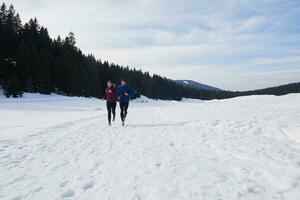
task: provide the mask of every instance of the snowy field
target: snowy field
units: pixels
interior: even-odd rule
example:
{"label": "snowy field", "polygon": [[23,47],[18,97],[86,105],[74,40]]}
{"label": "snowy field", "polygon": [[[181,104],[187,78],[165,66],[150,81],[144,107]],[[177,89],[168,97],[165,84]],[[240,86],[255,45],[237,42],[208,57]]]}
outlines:
{"label": "snowy field", "polygon": [[91,98],[74,98],[52,95],[25,94],[23,99],[7,99],[0,95],[0,200],[58,200],[63,199],[86,200],[242,200],[283,200],[300,200],[300,94],[292,94],[280,97],[270,96],[252,96],[223,100],[203,101],[186,99],[180,102],[168,101],[156,101],[144,99],[131,102],[126,127],[122,127],[119,116],[119,108],[117,108],[117,119],[110,128],[107,124],[106,108],[103,101]]}

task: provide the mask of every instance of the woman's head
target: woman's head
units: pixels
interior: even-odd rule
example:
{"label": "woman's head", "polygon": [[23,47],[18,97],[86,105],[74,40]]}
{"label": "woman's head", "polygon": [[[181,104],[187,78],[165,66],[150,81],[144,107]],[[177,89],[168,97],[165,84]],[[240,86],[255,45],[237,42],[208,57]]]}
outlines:
{"label": "woman's head", "polygon": [[111,82],[113,81],[108,80],[107,82],[107,86],[110,87],[111,87],[113,83]]}

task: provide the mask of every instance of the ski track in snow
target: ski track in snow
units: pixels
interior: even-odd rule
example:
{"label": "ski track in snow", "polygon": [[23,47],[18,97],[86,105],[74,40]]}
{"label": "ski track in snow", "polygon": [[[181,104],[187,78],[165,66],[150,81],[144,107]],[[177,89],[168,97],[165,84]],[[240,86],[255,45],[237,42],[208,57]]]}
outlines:
{"label": "ski track in snow", "polygon": [[117,119],[111,127],[107,126],[105,103],[95,99],[75,98],[37,95],[32,97],[28,94],[27,98],[19,100],[7,99],[0,99],[0,199],[16,200],[27,199],[33,200],[48,199],[71,199],[82,200],[95,199],[114,200],[199,199],[219,200],[238,199],[282,199],[297,200],[300,195],[300,94],[293,94],[280,97],[268,96],[251,96],[219,101],[215,100],[211,101],[185,100],[181,102],[144,100],[147,103],[132,102],[129,108],[126,128],[120,125],[119,110],[117,108]]}

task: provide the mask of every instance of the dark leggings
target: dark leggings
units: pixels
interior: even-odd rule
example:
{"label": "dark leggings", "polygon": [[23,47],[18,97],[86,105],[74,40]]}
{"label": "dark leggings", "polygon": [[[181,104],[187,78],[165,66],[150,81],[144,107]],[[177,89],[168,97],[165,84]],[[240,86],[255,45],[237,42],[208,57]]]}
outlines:
{"label": "dark leggings", "polygon": [[120,114],[122,122],[123,120],[124,122],[127,115],[127,111],[129,104],[129,102],[120,102],[120,106],[121,112]]}
{"label": "dark leggings", "polygon": [[115,113],[116,109],[116,102],[107,102],[106,107],[107,105],[108,117],[109,124],[111,121],[111,112],[113,114],[113,118],[115,118],[116,111]]}

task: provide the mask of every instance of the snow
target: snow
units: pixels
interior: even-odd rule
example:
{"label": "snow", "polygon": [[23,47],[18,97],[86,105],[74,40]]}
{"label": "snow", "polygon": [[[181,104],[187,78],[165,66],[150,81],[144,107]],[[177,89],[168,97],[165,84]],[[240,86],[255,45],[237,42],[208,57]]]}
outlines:
{"label": "snow", "polygon": [[0,86],[0,99],[3,98],[5,98],[4,92],[2,88],[2,86]]}
{"label": "snow", "polygon": [[91,199],[116,200],[151,200],[168,199],[173,200],[192,199],[243,199],[247,200],[258,199],[285,199],[294,200],[300,197],[300,94],[292,94],[279,97],[271,96],[252,96],[223,100],[205,101],[186,99],[180,102],[153,100],[142,97],[130,103],[126,127],[122,127],[119,118],[119,108],[117,108],[117,118],[111,127],[107,126],[105,102],[94,98],[70,97],[55,95],[25,94],[24,98],[16,99],[0,97],[0,200],[25,199],[35,200],[46,199],[66,199],[87,200]]}

